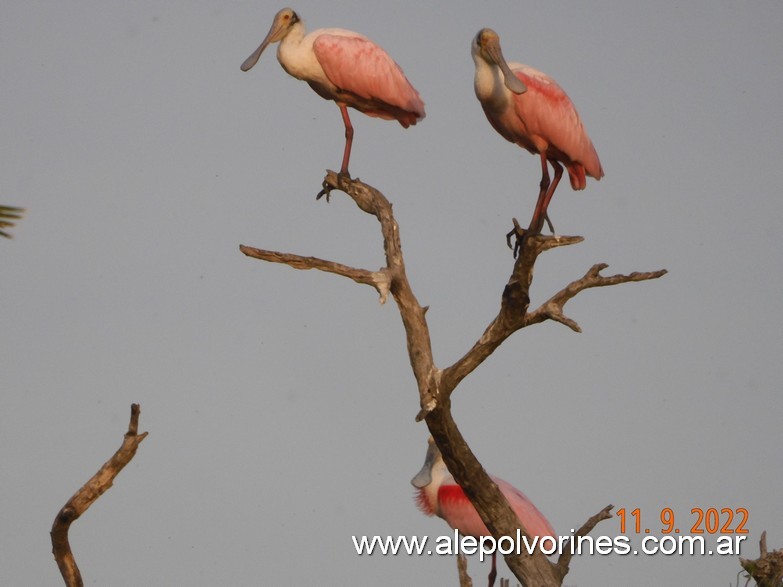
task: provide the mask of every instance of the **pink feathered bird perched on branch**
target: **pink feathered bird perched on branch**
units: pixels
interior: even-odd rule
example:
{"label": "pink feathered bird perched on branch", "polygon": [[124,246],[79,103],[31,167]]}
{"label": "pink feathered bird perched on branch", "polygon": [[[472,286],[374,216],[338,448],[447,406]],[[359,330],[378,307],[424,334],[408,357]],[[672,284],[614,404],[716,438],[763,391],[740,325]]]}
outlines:
{"label": "pink feathered bird perched on branch", "polygon": [[[410,482],[417,490],[416,499],[419,509],[428,516],[436,515],[444,519],[452,529],[458,530],[462,535],[477,538],[491,535],[475,508],[449,472],[438,448],[430,437],[424,465],[418,474]],[[523,525],[530,540],[546,536],[557,537],[552,526],[525,494],[500,478],[491,477]],[[496,575],[496,552],[492,552],[492,566],[489,578],[489,587],[493,586]]]}
{"label": "pink feathered bird perched on branch", "polygon": [[[534,68],[515,62],[507,63],[503,56],[498,35],[492,29],[484,28],[479,31],[472,43],[472,54],[475,65],[474,89],[489,122],[500,135],[532,153],[540,156],[542,172],[538,199],[527,234],[539,234],[546,219],[554,233],[547,214],[548,205],[562,176],[564,165],[568,172],[573,190],[583,190],[586,186],[586,175],[599,180],[604,174],[598,155],[570,98],[552,78]],[[507,237],[517,233],[517,246],[525,232],[515,228]],[[548,163],[554,167],[554,178],[550,181]]]}
{"label": "pink feathered bird perched on branch", "polygon": [[415,88],[411,85],[398,65],[383,49],[361,34],[338,28],[319,29],[307,34],[301,19],[291,8],[284,8],[277,13],[269,32],[256,51],[242,63],[241,69],[246,72],[255,65],[266,47],[270,44],[279,41],[277,57],[283,68],[292,76],[307,82],[322,98],[335,101],[340,109],[345,127],[345,148],[340,172],[347,175],[353,136],[353,128],[347,110],[349,106],[369,116],[398,121],[405,129],[425,117],[424,104]]}

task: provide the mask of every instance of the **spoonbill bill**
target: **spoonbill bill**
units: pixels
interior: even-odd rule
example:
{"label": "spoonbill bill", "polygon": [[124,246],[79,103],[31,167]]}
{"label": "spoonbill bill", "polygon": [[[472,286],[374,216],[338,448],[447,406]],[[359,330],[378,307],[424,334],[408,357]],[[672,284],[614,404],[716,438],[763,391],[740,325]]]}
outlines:
{"label": "spoonbill bill", "polygon": [[[456,482],[446,467],[441,454],[432,437],[430,437],[424,465],[417,475],[410,482],[417,489],[416,500],[419,509],[427,516],[436,515],[444,519],[452,529],[457,530],[463,535],[479,539],[483,536],[492,536],[460,486]],[[556,537],[554,530],[546,518],[524,494],[509,483],[494,476],[492,478],[524,527],[529,538],[549,536]],[[493,586],[496,575],[496,553],[492,553],[492,566],[489,578],[489,587]]]}
{"label": "spoonbill bill", "polygon": [[333,100],[340,109],[345,127],[345,144],[341,172],[347,175],[354,131],[347,110],[349,106],[369,116],[398,121],[406,129],[425,117],[424,104],[415,88],[409,82],[399,66],[383,49],[361,34],[338,28],[319,29],[307,34],[301,19],[295,11],[285,7],[276,14],[270,30],[260,45],[241,65],[241,71],[247,71],[254,66],[267,46],[278,41],[277,59],[288,74],[296,78],[307,82],[314,91],[324,99]]}
{"label": "spoonbill bill", "polygon": [[[554,233],[546,211],[563,173],[563,164],[568,171],[571,185],[575,191],[586,188],[586,175],[599,179],[604,175],[598,156],[573,103],[565,92],[551,77],[529,66],[514,62],[507,63],[502,53],[498,33],[488,28],[482,28],[473,40],[471,53],[475,64],[474,89],[488,120],[494,129],[507,140],[520,146],[541,159],[542,176],[537,203],[527,233],[540,234],[545,219]],[[523,234],[515,223],[515,228],[508,236],[517,233],[517,247]],[[548,162],[554,168],[554,178],[550,181]]]}

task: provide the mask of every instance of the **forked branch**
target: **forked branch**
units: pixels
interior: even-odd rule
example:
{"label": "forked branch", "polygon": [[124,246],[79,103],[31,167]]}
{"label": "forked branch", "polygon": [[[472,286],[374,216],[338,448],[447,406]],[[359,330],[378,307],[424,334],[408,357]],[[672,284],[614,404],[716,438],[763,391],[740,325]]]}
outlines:
{"label": "forked branch", "polygon": [[82,577],[71,550],[68,538],[68,532],[71,524],[81,516],[100,496],[112,486],[114,479],[119,473],[133,458],[141,441],[147,436],[147,432],[138,435],[138,423],[141,407],[137,404],[132,404],[130,421],[128,431],[125,435],[121,446],[116,452],[84,486],[72,496],[59,512],[55,518],[51,532],[51,537],[54,556],[67,587],[83,586]]}
{"label": "forked branch", "polygon": [[601,263],[594,265],[582,278],[572,282],[545,302],[536,310],[528,314],[525,321],[525,326],[542,322],[547,319],[555,320],[564,324],[576,332],[582,332],[577,323],[564,315],[563,308],[567,302],[581,292],[588,288],[609,286],[624,283],[642,281],[659,278],[666,274],[666,270],[661,270],[650,272],[636,272],[626,275],[603,276],[599,273],[609,265]]}
{"label": "forked branch", "polygon": [[391,204],[379,190],[356,179],[328,170],[317,199],[325,195],[328,201],[334,189],[346,193],[363,211],[376,217],[381,226],[386,266],[378,271],[350,268],[335,262],[259,249],[240,245],[240,250],[245,254],[262,260],[284,263],[298,269],[317,269],[343,275],[361,283],[366,283],[375,287],[381,296],[381,302],[386,299],[386,292],[391,292],[400,312],[406,333],[409,356],[423,405],[436,405],[435,395],[440,374],[435,367],[431,347],[429,331],[425,317],[426,309],[419,304],[407,279],[398,225],[394,217]]}
{"label": "forked branch", "polygon": [[599,522],[608,519],[612,517],[611,511],[614,506],[609,504],[602,510],[590,518],[574,533],[573,537],[564,545],[564,549],[559,558],[557,564],[560,574],[564,577],[568,572],[572,555],[571,541],[578,541],[578,538],[588,535]]}
{"label": "forked branch", "polygon": [[[339,190],[351,197],[360,209],[376,217],[381,225],[386,266],[378,271],[351,268],[332,261],[240,246],[242,253],[262,260],[283,263],[298,269],[317,269],[342,275],[360,283],[371,285],[384,297],[390,291],[398,307],[405,329],[409,357],[419,390],[421,410],[416,418],[425,420],[449,470],[474,505],[493,537],[512,536],[521,525],[500,491],[484,470],[458,429],[451,415],[451,394],[461,380],[481,364],[502,342],[519,329],[548,320],[557,321],[578,332],[579,325],[564,313],[565,304],[584,289],[659,278],[666,270],[605,277],[600,275],[606,264],[595,264],[585,275],[556,293],[534,311],[529,312],[529,290],[536,260],[541,253],[552,248],[582,242],[582,236],[526,236],[520,246],[512,273],[502,293],[499,312],[470,350],[451,366],[440,371],[434,363],[425,312],[416,299],[406,275],[398,227],[389,202],[378,190],[356,179],[328,171],[318,198],[325,195],[328,200],[333,190]],[[571,556],[562,555],[558,563],[551,563],[540,551],[531,556],[507,555],[506,560],[514,575],[525,584],[543,587],[560,585],[568,569]],[[610,517],[610,505],[583,524],[576,536],[586,534],[599,522]]]}
{"label": "forked branch", "polygon": [[[533,270],[536,260],[541,253],[555,247],[575,244],[582,241],[582,237],[546,236],[526,237],[508,282],[503,291],[499,313],[489,324],[480,338],[467,353],[452,365],[443,370],[441,394],[450,394],[462,380],[474,370],[502,344],[511,335],[522,328],[549,320],[564,324],[576,332],[581,332],[579,325],[564,313],[564,305],[584,289],[655,279],[666,275],[666,270],[647,272],[635,272],[627,275],[601,276],[599,272],[609,266],[603,263],[593,265],[583,277],[572,282],[550,298],[534,311],[529,312],[529,289],[532,282]],[[423,418],[427,410],[423,405],[417,419]]]}

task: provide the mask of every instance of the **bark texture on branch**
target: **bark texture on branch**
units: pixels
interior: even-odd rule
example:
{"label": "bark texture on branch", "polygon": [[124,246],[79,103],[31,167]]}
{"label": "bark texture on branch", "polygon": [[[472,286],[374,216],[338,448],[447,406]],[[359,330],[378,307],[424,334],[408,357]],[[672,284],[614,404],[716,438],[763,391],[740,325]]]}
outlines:
{"label": "bark texture on branch", "polygon": [[758,559],[751,560],[740,557],[740,563],[743,568],[756,583],[760,587],[780,587],[783,583],[783,549],[775,550],[768,553],[766,539],[766,531],[762,531],[759,547],[760,549],[760,555]]}
{"label": "bark texture on branch", "polygon": [[460,587],[473,587],[472,580],[467,571],[467,560],[465,555],[461,553],[458,553],[456,559],[457,557],[457,564],[459,580]]}
{"label": "bark texture on branch", "polygon": [[[502,292],[499,312],[469,351],[452,365],[441,370],[434,363],[425,312],[416,299],[406,275],[398,226],[392,212],[392,206],[380,191],[356,179],[328,171],[318,198],[324,195],[329,199],[332,191],[339,190],[351,197],[360,209],[376,217],[381,225],[386,266],[378,271],[350,268],[335,262],[240,246],[242,253],[261,260],[284,263],[298,269],[317,269],[338,274],[374,287],[384,300],[387,292],[391,293],[398,307],[405,330],[409,357],[419,390],[420,410],[416,420],[425,420],[449,470],[475,507],[493,537],[514,536],[518,528],[527,534],[500,491],[473,454],[454,421],[451,412],[451,395],[459,383],[475,369],[513,333],[527,326],[550,320],[562,323],[578,333],[581,329],[564,311],[565,304],[584,289],[655,279],[665,275],[665,270],[602,277],[606,264],[596,264],[581,277],[557,292],[531,312],[529,291],[536,261],[543,252],[556,247],[575,244],[584,240],[578,236],[527,236],[519,246],[511,275]],[[539,587],[559,586],[568,571],[571,556],[563,555],[557,563],[551,563],[541,552],[531,555],[508,555],[505,560],[513,573],[524,585]],[[610,517],[612,506],[607,506],[588,520],[575,535],[580,536],[590,532],[597,523]],[[461,583],[465,584],[461,568]]]}
{"label": "bark texture on branch", "polygon": [[147,432],[138,435],[138,423],[141,407],[137,404],[132,404],[129,427],[121,446],[115,453],[86,484],[73,495],[58,513],[52,526],[51,535],[54,556],[67,587],[83,586],[82,577],[71,550],[68,538],[68,532],[71,524],[81,516],[100,496],[112,486],[114,479],[119,473],[133,458],[141,441],[147,436]]}

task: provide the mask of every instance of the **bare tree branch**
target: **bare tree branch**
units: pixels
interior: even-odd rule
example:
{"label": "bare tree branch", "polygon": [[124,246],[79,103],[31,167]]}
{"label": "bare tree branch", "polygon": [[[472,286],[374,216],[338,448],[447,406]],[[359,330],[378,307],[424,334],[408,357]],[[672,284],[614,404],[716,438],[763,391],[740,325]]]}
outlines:
{"label": "bare tree branch", "polygon": [[384,268],[374,272],[366,270],[353,268],[342,264],[313,257],[304,257],[297,255],[261,249],[240,245],[240,251],[250,257],[271,262],[286,264],[295,269],[304,270],[315,269],[347,277],[358,283],[372,286],[378,291],[381,303],[385,303],[389,292],[390,279],[388,275],[388,271]]}
{"label": "bare tree branch", "polygon": [[138,435],[138,423],[141,407],[137,404],[132,404],[129,427],[121,446],[116,452],[84,486],[71,497],[56,516],[51,532],[51,537],[54,556],[66,585],[70,587],[81,587],[83,583],[81,575],[72,553],[68,538],[68,532],[71,524],[81,516],[100,496],[112,486],[114,479],[119,473],[133,458],[141,441],[147,436],[147,432]]}
{"label": "bare tree branch", "polygon": [[[360,181],[328,170],[319,197],[326,195],[328,200],[334,190],[342,191],[352,198],[361,210],[376,217],[381,226],[386,263],[386,267],[380,270],[398,306],[405,330],[409,356],[421,399],[423,405],[435,405],[435,395],[440,374],[434,364],[428,327],[425,317],[426,309],[418,303],[407,278],[403,257],[398,225],[394,217],[391,204],[380,191]],[[293,263],[307,265],[313,268],[325,270],[322,265],[309,262],[305,257],[292,256]],[[280,257],[273,259],[256,257],[277,262],[286,262]],[[240,249],[244,252],[252,248],[241,245]],[[367,274],[374,273],[368,270],[353,270]],[[332,262],[318,260],[321,264]],[[303,268],[292,264],[296,268]]]}
{"label": "bare tree branch", "polygon": [[[582,241],[581,237],[536,236],[526,238],[516,262],[511,276],[503,292],[499,314],[488,326],[481,337],[467,353],[451,366],[444,369],[442,376],[442,393],[450,394],[462,380],[474,370],[510,336],[519,329],[548,320],[560,322],[576,332],[582,332],[577,323],[565,315],[563,309],[567,302],[585,289],[655,279],[666,274],[666,270],[605,277],[599,273],[607,264],[596,264],[580,279],[574,281],[553,296],[533,312],[528,312],[529,302],[529,288],[532,281],[533,269],[539,254],[554,247],[575,244]],[[416,419],[422,419],[425,411],[424,406]]]}
{"label": "bare tree branch", "polygon": [[[426,415],[426,423],[441,453],[449,471],[468,497],[494,538],[498,539],[502,536],[515,536],[518,528],[525,536],[530,537],[503,495],[474,455],[454,422],[450,408],[450,398],[446,397],[444,401]],[[537,549],[533,555],[523,554],[518,556],[513,553],[505,556],[506,563],[517,578],[525,585],[539,587],[556,587],[561,585],[562,579],[557,568]]]}
{"label": "bare tree branch", "polygon": [[766,531],[762,531],[759,545],[760,553],[760,557],[755,560],[751,560],[740,557],[740,563],[743,568],[753,579],[759,587],[779,587],[783,582],[783,549],[775,550],[769,552],[767,548]]}
{"label": "bare tree branch", "polygon": [[572,558],[570,542],[582,536],[588,535],[597,524],[601,521],[612,518],[611,511],[614,505],[608,505],[603,509],[585,522],[564,545],[564,549],[561,554],[558,560],[557,565],[560,571],[561,576],[565,577],[569,569],[570,562]]}
{"label": "bare tree branch", "polygon": [[460,552],[457,556],[457,565],[460,583],[460,587],[473,587],[472,580],[467,571],[467,560],[464,554]]}
{"label": "bare tree branch", "polygon": [[[551,320],[559,322],[578,332],[578,324],[564,314],[563,308],[568,301],[585,289],[658,278],[665,274],[665,270],[607,277],[599,275],[605,264],[594,265],[583,277],[571,283],[532,312],[527,312],[530,302],[529,291],[535,263],[540,254],[552,248],[574,244],[584,240],[578,236],[526,236],[518,247],[513,271],[503,291],[499,313],[489,324],[480,338],[466,354],[451,366],[441,371],[434,363],[429,332],[425,316],[426,310],[419,305],[406,276],[398,227],[389,202],[378,190],[356,179],[328,171],[318,198],[325,195],[328,202],[332,191],[339,190],[351,197],[360,209],[376,217],[381,225],[386,267],[377,272],[350,268],[330,261],[255,249],[244,246],[239,247],[245,254],[262,260],[285,263],[300,270],[313,268],[340,274],[357,282],[372,285],[384,296],[375,276],[382,273],[385,285],[397,304],[405,330],[409,357],[419,390],[421,409],[416,420],[425,420],[450,472],[473,504],[494,538],[515,535],[518,528],[529,537],[498,488],[485,471],[465,441],[451,415],[451,395],[456,386],[514,332],[529,325]],[[560,586],[568,568],[571,556],[564,557],[555,565],[538,551],[532,555],[506,555],[506,562],[516,577],[526,585],[540,587]],[[610,517],[610,505],[590,519],[579,529],[586,534],[600,521]]]}
{"label": "bare tree branch", "polygon": [[605,263],[596,264],[580,279],[572,282],[527,316],[525,325],[540,323],[547,319],[551,319],[563,323],[576,332],[581,332],[581,328],[575,322],[564,315],[563,308],[567,302],[581,292],[588,288],[609,286],[618,284],[656,279],[666,274],[667,270],[662,270],[650,272],[636,272],[626,275],[617,275],[606,277],[600,275],[600,271],[609,266]]}

